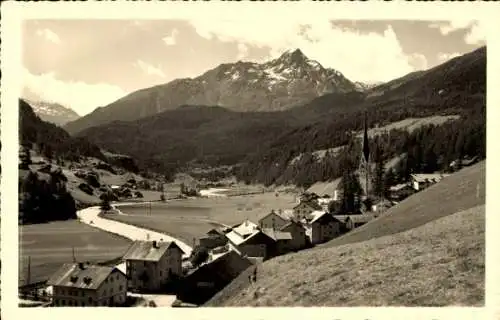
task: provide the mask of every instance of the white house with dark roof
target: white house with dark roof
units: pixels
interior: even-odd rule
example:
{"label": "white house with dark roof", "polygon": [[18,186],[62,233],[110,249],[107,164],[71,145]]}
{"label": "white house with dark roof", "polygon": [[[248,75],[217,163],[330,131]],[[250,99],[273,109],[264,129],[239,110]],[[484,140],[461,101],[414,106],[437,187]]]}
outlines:
{"label": "white house with dark roof", "polygon": [[135,241],[126,253],[123,258],[126,262],[126,270],[129,281],[129,287],[134,290],[138,290],[157,291],[173,280],[182,276],[182,256],[184,252],[175,242],[139,241]]}
{"label": "white house with dark roof", "polygon": [[274,240],[260,229],[258,225],[246,219],[244,222],[232,229],[232,231],[226,234],[228,241],[229,248],[230,248],[243,256],[252,257],[259,257],[265,259],[274,254],[276,244]]}
{"label": "white house with dark roof", "polygon": [[48,283],[52,287],[53,304],[56,306],[118,306],[126,303],[127,289],[127,277],[123,272],[113,267],[93,265],[81,263],[67,263],[60,268],[49,278]]}

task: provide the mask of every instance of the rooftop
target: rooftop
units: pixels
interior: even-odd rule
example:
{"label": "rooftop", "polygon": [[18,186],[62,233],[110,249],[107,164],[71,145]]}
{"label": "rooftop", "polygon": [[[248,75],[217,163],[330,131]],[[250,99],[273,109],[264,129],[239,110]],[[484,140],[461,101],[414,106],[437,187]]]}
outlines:
{"label": "rooftop", "polygon": [[159,261],[163,255],[167,252],[169,248],[176,247],[183,253],[185,252],[174,243],[176,242],[167,242],[145,241],[135,241],[125,254],[123,259],[128,260],[154,261]]}
{"label": "rooftop", "polygon": [[119,269],[112,267],[85,264],[71,263],[66,263],[53,274],[48,280],[48,284],[54,286],[60,286],[96,290],[114,270],[121,272]]}

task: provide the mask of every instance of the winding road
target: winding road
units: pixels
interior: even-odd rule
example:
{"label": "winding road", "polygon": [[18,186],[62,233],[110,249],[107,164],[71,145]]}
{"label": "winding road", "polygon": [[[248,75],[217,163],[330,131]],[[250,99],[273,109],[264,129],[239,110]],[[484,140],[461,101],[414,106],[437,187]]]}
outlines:
{"label": "winding road", "polygon": [[[77,213],[78,219],[82,222],[105,231],[125,237],[133,241],[137,240],[162,241],[174,241],[184,252],[184,256],[190,256],[192,249],[192,247],[181,241],[166,234],[139,227],[116,221],[103,218],[99,216],[101,209],[97,206],[79,210]],[[128,203],[118,203],[112,205],[115,207],[130,205]]]}

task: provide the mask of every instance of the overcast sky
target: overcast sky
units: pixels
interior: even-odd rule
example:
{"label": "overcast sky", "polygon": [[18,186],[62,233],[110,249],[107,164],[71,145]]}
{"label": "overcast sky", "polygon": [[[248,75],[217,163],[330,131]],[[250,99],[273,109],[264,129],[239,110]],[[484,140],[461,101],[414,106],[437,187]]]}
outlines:
{"label": "overcast sky", "polygon": [[23,24],[23,58],[25,89],[24,94],[26,98],[57,102],[71,108],[83,116],[98,107],[110,103],[135,90],[167,82],[177,78],[195,77],[222,63],[242,61],[264,61],[278,56],[285,50],[300,48],[309,58],[317,60],[324,66],[336,69],[353,81],[371,82],[386,81],[402,76],[412,71],[430,68],[453,57],[473,50],[486,44],[484,28],[474,21],[334,21],[318,19],[307,24],[300,24],[295,21],[277,24],[270,20],[256,18],[242,21],[184,20],[29,20]]}

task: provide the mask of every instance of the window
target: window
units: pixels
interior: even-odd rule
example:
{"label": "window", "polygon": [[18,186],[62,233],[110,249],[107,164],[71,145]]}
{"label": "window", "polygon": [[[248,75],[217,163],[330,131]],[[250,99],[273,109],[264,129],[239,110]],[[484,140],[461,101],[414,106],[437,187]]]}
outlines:
{"label": "window", "polygon": [[162,277],[162,271],[159,271],[159,276]]}
{"label": "window", "polygon": [[92,297],[89,297],[88,301],[90,302],[88,303],[92,303],[93,299]]}
{"label": "window", "polygon": [[103,294],[103,296],[106,296],[107,292],[106,289],[104,289]]}
{"label": "window", "polygon": [[81,302],[81,306],[85,306],[85,303],[83,302]]}
{"label": "window", "polygon": [[114,294],[113,293],[113,288],[110,288],[110,295]]}
{"label": "window", "polygon": [[120,292],[121,291],[123,290],[123,286],[121,284],[119,287]]}
{"label": "window", "polygon": [[66,305],[66,301],[63,299],[61,302],[61,303],[64,307]]}
{"label": "window", "polygon": [[73,301],[71,300],[69,300],[68,303],[69,306],[73,306]]}
{"label": "window", "polygon": [[110,282],[113,283],[114,279],[113,280],[113,276],[110,276]]}

